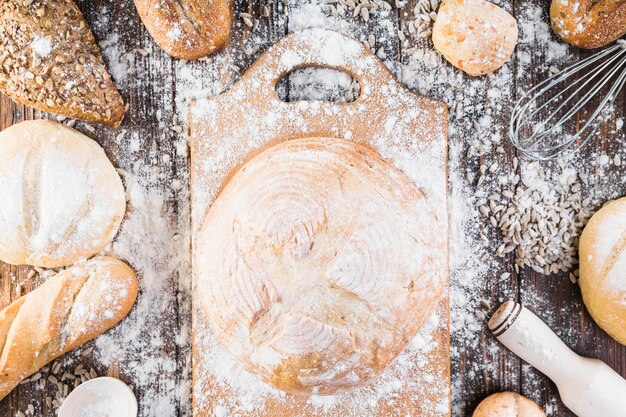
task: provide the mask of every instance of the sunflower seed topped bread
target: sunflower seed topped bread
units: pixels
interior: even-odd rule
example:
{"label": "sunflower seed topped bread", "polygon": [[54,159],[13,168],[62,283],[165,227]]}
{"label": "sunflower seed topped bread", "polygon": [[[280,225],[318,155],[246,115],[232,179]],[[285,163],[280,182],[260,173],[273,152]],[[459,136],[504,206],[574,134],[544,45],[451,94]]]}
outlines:
{"label": "sunflower seed topped bread", "polygon": [[191,60],[196,59],[209,55],[218,49],[228,40],[231,25],[230,8],[225,0],[135,0],[136,8],[146,27],[154,39],[166,53],[176,58]]}
{"label": "sunflower seed topped bread", "polygon": [[124,189],[120,177],[100,146],[96,142],[75,130],[53,121],[39,120],[22,122],[0,132],[0,260],[13,264],[26,264],[47,267],[56,267],[70,265],[82,258],[87,258],[97,253],[114,239],[125,212],[126,202]]}
{"label": "sunflower seed topped bread", "polygon": [[608,44],[626,34],[626,0],[553,0],[551,4],[550,13],[553,30],[561,38],[565,41],[580,48],[597,48]]}
{"label": "sunflower seed topped bread", "polygon": [[131,309],[137,296],[138,284],[134,273],[131,268],[121,261],[111,257],[98,257],[65,270],[50,278],[37,289],[18,299],[0,312],[0,400],[6,396],[20,381],[36,372],[52,360],[100,335],[123,319]]}
{"label": "sunflower seed topped bread", "polygon": [[0,91],[17,102],[45,111],[92,122],[119,125],[123,117],[124,103],[105,67],[99,48],[81,12],[72,0],[0,1]]}
{"label": "sunflower seed topped bread", "polygon": [[428,199],[405,175],[371,149],[353,142],[329,138],[305,138],[289,140],[267,149],[253,158],[234,174],[208,212],[198,238],[195,254],[196,288],[215,335],[224,347],[246,370],[282,391],[303,395],[331,395],[367,384],[392,363],[430,316],[441,297],[445,280],[433,267],[436,263],[436,218]]}

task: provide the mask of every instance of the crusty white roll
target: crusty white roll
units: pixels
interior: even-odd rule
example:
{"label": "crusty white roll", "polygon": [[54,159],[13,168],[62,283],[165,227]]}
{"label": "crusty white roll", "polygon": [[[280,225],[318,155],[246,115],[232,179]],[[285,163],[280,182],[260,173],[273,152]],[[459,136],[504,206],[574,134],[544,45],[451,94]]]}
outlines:
{"label": "crusty white roll", "polygon": [[233,175],[207,214],[197,239],[195,253],[196,289],[217,338],[244,368],[280,390],[296,394],[334,394],[366,384],[390,365],[431,315],[441,296],[446,272],[434,268],[436,233],[436,218],[425,195],[403,174],[369,148],[344,140],[325,138],[304,138],[286,141],[265,150],[250,160]]}
{"label": "crusty white roll", "polygon": [[226,0],[134,0],[139,15],[154,39],[164,51],[174,57],[189,60],[201,58],[211,54],[224,45],[230,37],[231,15],[231,10]]}
{"label": "crusty white roll", "polygon": [[482,401],[475,410],[472,417],[546,417],[545,413],[535,402],[528,398],[514,392],[502,392],[493,394]]}
{"label": "crusty white roll", "polygon": [[591,315],[598,325],[620,343],[626,345],[626,198],[621,198],[606,205],[591,217],[581,236],[579,246],[580,268],[580,285],[584,302]]}
{"label": "crusty white roll", "polygon": [[550,15],[553,29],[557,35],[565,41],[580,48],[597,48],[608,44],[623,36],[626,32],[626,1],[622,0],[553,0],[551,4]]}
{"label": "crusty white roll", "polygon": [[12,264],[27,264],[45,267],[57,267],[69,265],[82,258],[87,258],[97,253],[113,240],[123,218],[126,204],[124,190],[120,177],[100,146],[94,141],[77,131],[52,121],[39,120],[20,123],[0,132],[0,256],[0,260]]}
{"label": "crusty white roll", "polygon": [[106,257],[98,257],[70,268],[50,278],[37,289],[17,300],[0,312],[0,399],[4,398],[20,381],[36,372],[54,359],[103,333],[116,324],[127,315],[134,303],[137,295],[138,285],[134,272],[124,263],[114,258]]}
{"label": "crusty white roll", "polygon": [[435,49],[445,57],[451,64],[472,76],[488,74],[498,69],[510,59],[516,45],[518,37],[518,26],[515,18],[503,9],[485,0],[444,0],[440,7],[433,28],[432,38]]}

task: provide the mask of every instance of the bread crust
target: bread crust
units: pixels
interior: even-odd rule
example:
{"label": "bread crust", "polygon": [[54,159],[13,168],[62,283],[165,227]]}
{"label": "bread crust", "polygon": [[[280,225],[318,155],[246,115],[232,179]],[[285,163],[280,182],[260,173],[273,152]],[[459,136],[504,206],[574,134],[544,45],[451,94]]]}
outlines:
{"label": "bread crust", "polygon": [[550,14],[553,30],[563,40],[579,48],[591,49],[601,47],[612,42],[626,34],[626,0],[552,0]]}
{"label": "bread crust", "polygon": [[582,233],[579,245],[580,269],[580,285],[584,302],[589,312],[598,325],[621,344],[626,345],[626,198],[622,198],[609,203],[592,216]]}
{"label": "bread crust", "polygon": [[50,120],[38,120],[19,123],[0,132],[0,231],[0,259],[8,263],[17,265],[24,264],[46,267],[58,267],[70,265],[82,258],[88,258],[99,252],[112,241],[118,230],[125,213],[126,203],[124,188],[119,175],[100,146],[94,141],[76,130]]}
{"label": "bread crust", "polygon": [[230,8],[225,0],[134,0],[137,10],[147,29],[154,39],[166,53],[176,58],[191,60],[207,56],[214,52],[226,43],[230,35],[231,19]]}
{"label": "bread crust", "polygon": [[477,76],[492,73],[506,63],[510,58],[517,43],[518,35],[518,26],[515,18],[503,9],[485,0],[445,0],[439,8],[437,18],[434,24],[432,38],[435,49],[445,57],[451,64],[472,76]]}
{"label": "bread crust", "polygon": [[72,0],[35,0],[31,1],[0,1],[0,91],[15,101],[44,111],[93,122],[98,122],[116,126],[120,124],[124,115],[124,103],[106,68],[98,46],[81,12]]}
{"label": "bread crust", "polygon": [[230,180],[207,214],[198,238],[195,252],[196,284],[198,294],[216,337],[244,368],[280,390],[299,395],[332,395],[367,384],[386,369],[420,329],[439,301],[445,284],[433,272],[434,256],[440,249],[433,243],[435,218],[427,198],[408,178],[370,148],[344,140],[329,138],[303,138],[290,140],[266,149],[240,168]]}
{"label": "bread crust", "polygon": [[109,257],[98,257],[63,271],[48,280],[37,289],[20,298],[0,312],[0,401],[22,380],[31,375],[56,358],[96,337],[115,325],[126,316],[131,309],[137,297],[138,285],[135,275],[131,268],[120,260]]}
{"label": "bread crust", "polygon": [[503,392],[493,394],[483,400],[474,411],[472,417],[546,417],[545,413],[534,401],[515,392]]}

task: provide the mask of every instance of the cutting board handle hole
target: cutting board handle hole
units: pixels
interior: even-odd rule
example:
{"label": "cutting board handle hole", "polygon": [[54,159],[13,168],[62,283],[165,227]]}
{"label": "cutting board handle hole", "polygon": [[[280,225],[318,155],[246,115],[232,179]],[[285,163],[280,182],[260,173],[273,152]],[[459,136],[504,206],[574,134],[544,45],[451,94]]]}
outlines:
{"label": "cutting board handle hole", "polygon": [[304,101],[324,101],[344,103],[354,102],[359,97],[361,90],[361,86],[357,80],[348,73],[335,69],[312,66],[292,71],[280,79],[276,85],[276,92],[280,100],[287,102]]}

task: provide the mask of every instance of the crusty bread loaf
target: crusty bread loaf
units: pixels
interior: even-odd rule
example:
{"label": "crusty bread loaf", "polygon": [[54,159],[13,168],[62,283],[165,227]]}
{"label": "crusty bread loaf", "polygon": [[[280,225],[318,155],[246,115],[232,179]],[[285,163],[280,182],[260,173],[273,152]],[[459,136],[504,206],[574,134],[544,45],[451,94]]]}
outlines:
{"label": "crusty bread loaf", "polygon": [[491,73],[499,68],[509,60],[517,43],[518,35],[518,26],[515,18],[503,9],[486,0],[444,0],[439,8],[436,20],[434,24],[432,38],[435,49],[445,57],[451,64],[472,76],[482,75]]}
{"label": "crusty bread loaf", "polygon": [[0,91],[19,103],[45,111],[94,122],[119,125],[123,118],[124,104],[106,69],[97,44],[82,14],[72,0],[31,0],[27,1],[0,1]]}
{"label": "crusty bread loaf", "polygon": [[31,375],[51,361],[63,354],[96,337],[115,325],[128,314],[137,296],[138,285],[134,272],[124,263],[111,257],[98,257],[70,268],[50,278],[37,289],[17,300],[0,312],[0,399],[4,398],[20,381]]}
{"label": "crusty bread loaf", "polygon": [[592,216],[582,233],[579,244],[580,270],[580,285],[584,302],[591,315],[598,325],[620,343],[626,345],[626,198],[621,198],[606,205]]}
{"label": "crusty bread loaf", "polygon": [[126,204],[124,189],[120,177],[100,146],[82,133],[53,121],[38,120],[22,122],[0,132],[0,260],[13,264],[26,264],[47,267],[67,266],[82,258],[91,257],[100,251],[113,240],[124,216]]}
{"label": "crusty bread loaf", "polygon": [[617,39],[626,34],[626,0],[573,0],[569,1],[559,0],[553,0],[551,4],[550,13],[553,30],[563,40],[575,46],[588,49],[601,47]]}
{"label": "crusty bread loaf", "polygon": [[206,56],[218,49],[228,40],[231,24],[230,9],[226,0],[135,0],[135,4],[139,14],[151,35],[164,51],[174,57],[191,60]]}
{"label": "crusty bread loaf", "polygon": [[478,406],[474,412],[472,417],[546,417],[545,412],[533,401],[528,398],[514,392],[500,392],[492,395],[484,399]]}
{"label": "crusty bread loaf", "polygon": [[390,365],[431,315],[442,294],[445,278],[433,269],[439,253],[436,218],[426,197],[405,175],[371,149],[345,140],[326,138],[292,139],[271,147],[253,158],[234,174],[208,212],[197,240],[195,252],[196,290],[211,323],[214,335],[245,369],[281,390],[296,394],[336,394],[368,383]]}

